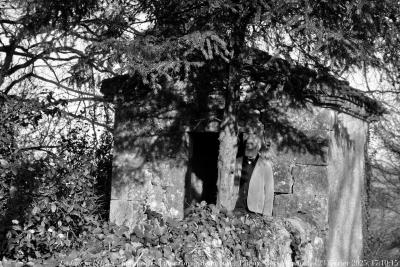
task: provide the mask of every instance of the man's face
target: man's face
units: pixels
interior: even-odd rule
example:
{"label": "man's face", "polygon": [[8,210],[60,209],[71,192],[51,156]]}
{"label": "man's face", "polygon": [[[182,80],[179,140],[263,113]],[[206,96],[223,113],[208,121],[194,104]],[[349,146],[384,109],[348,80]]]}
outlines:
{"label": "man's face", "polygon": [[245,155],[248,157],[255,157],[259,151],[262,145],[262,139],[260,135],[260,134],[255,133],[252,129],[248,129],[244,134],[245,147]]}

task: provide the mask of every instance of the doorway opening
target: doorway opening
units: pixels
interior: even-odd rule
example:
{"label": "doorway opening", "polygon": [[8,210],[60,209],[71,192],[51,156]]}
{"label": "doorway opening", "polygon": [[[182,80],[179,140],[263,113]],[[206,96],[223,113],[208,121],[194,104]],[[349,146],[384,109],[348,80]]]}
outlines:
{"label": "doorway opening", "polygon": [[219,134],[214,132],[196,132],[190,133],[190,156],[189,164],[190,166],[186,181],[186,206],[204,201],[210,204],[216,204],[217,196],[218,163],[219,139],[218,141]]}

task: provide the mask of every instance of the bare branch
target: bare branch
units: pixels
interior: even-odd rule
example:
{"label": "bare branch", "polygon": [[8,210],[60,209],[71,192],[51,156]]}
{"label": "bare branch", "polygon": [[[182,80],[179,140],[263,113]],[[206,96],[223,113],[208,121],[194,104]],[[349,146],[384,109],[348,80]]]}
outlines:
{"label": "bare branch", "polygon": [[98,98],[102,96],[77,90],[70,88],[55,81],[50,80],[35,74],[32,74],[32,77],[36,78],[43,81],[50,83],[68,91],[76,93],[82,95],[86,95]]}
{"label": "bare branch", "polygon": [[78,115],[65,111],[61,110],[61,113],[67,116],[78,119],[82,120],[87,121],[96,125],[104,128],[108,131],[113,131],[113,129],[107,125],[96,121],[83,116]]}
{"label": "bare branch", "polygon": [[18,23],[20,22],[6,19],[1,19],[0,22],[1,24],[5,23],[3,24],[10,24],[15,25],[20,24]]}
{"label": "bare branch", "polygon": [[17,65],[9,69],[4,73],[9,76],[10,75],[21,69],[25,68],[31,65],[37,60],[41,58],[46,52],[42,52],[29,60],[19,65]]}
{"label": "bare branch", "polygon": [[76,102],[81,101],[91,101],[102,102],[106,102],[108,101],[103,98],[105,97],[79,97],[81,98],[65,99],[59,99],[62,101],[66,101],[68,103]]}
{"label": "bare branch", "polygon": [[24,80],[32,76],[33,75],[32,71],[31,73],[26,74],[17,79],[12,81],[4,90],[3,92],[4,94],[8,94],[13,87],[18,83],[22,82]]}
{"label": "bare branch", "polygon": [[33,150],[40,150],[48,148],[57,148],[61,146],[58,145],[55,145],[51,146],[41,146],[25,147],[17,149],[20,151]]}
{"label": "bare branch", "polygon": [[9,46],[5,47],[6,56],[5,57],[3,65],[1,66],[0,73],[0,86],[4,83],[4,79],[7,71],[10,67],[12,62],[13,56],[14,51],[16,46],[16,40],[11,40]]}

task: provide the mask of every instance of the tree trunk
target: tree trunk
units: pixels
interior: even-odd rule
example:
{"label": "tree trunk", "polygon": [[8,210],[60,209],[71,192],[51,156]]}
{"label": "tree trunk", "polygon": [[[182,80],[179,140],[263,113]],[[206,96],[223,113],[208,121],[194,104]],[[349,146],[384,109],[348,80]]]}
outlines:
{"label": "tree trunk", "polygon": [[229,75],[225,98],[225,106],[224,117],[221,126],[219,138],[220,143],[219,146],[218,171],[218,188],[217,205],[221,208],[225,208],[230,211],[233,210],[235,205],[234,200],[234,184],[238,138],[237,115],[237,106],[239,102],[240,84],[240,76],[238,71],[240,65],[239,56],[231,64],[229,67]]}
{"label": "tree trunk", "polygon": [[229,211],[233,210],[235,205],[234,200],[234,184],[238,138],[237,115],[237,109],[239,102],[241,80],[240,71],[242,65],[245,40],[246,26],[248,24],[238,24],[239,26],[235,28],[232,37],[233,58],[232,58],[228,68],[228,74],[227,85],[225,89],[225,104],[224,117],[221,124],[220,134],[219,139],[220,143],[219,147],[218,170],[218,188],[217,205],[221,208],[225,208]]}
{"label": "tree trunk", "polygon": [[230,211],[233,210],[235,204],[233,197],[234,182],[235,168],[237,149],[237,139],[238,135],[236,129],[236,122],[235,118],[232,113],[232,116],[228,120],[221,130],[219,137],[220,144],[219,147],[218,170],[218,190],[217,203],[220,208],[225,208]]}
{"label": "tree trunk", "polygon": [[218,188],[217,205],[221,208],[225,208],[229,211],[233,210],[235,206],[234,200],[234,186],[236,158],[238,147],[238,135],[237,114],[240,97],[241,77],[241,71],[243,64],[244,55],[246,44],[246,36],[247,28],[255,13],[254,5],[250,4],[247,6],[242,6],[243,9],[238,11],[239,16],[234,24],[230,38],[230,46],[233,50],[233,54],[228,69],[227,84],[225,90],[225,104],[224,117],[221,126],[219,139],[220,143],[219,147],[218,170],[218,180],[217,184]]}

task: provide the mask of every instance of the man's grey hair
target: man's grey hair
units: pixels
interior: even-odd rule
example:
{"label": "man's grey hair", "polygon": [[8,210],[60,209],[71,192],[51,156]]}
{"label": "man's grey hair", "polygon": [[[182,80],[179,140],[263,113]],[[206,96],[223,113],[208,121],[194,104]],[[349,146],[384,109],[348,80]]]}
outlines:
{"label": "man's grey hair", "polygon": [[[246,123],[246,124],[244,128],[244,133],[250,132],[250,131],[254,133],[258,136],[259,136],[262,142],[261,143],[261,147],[259,153],[262,157],[269,160],[273,158],[273,154],[271,148],[272,139],[265,133],[265,128],[263,123],[258,120],[251,120]],[[243,139],[246,140],[246,138]]]}

